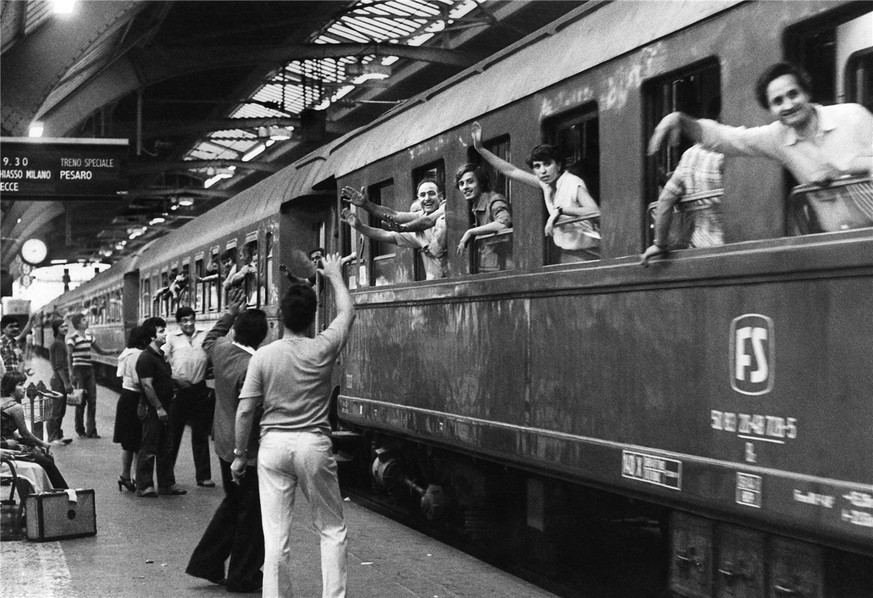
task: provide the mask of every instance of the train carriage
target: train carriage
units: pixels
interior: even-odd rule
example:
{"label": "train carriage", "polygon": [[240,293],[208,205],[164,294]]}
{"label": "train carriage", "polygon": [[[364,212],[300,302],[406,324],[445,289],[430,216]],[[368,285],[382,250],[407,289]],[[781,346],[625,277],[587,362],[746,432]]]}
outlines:
{"label": "train carriage", "polygon": [[873,318],[866,299],[873,290],[873,220],[825,234],[792,237],[797,208],[785,198],[788,178],[777,164],[760,160],[727,159],[723,194],[717,199],[726,245],[676,252],[645,270],[636,255],[647,243],[646,205],[657,197],[659,173],[671,169],[679,154],[668,151],[644,160],[646,143],[661,115],[721,96],[724,123],[764,124],[768,117],[754,104],[754,80],[764,67],[785,55],[808,66],[822,84],[819,99],[870,102],[869,90],[843,87],[869,60],[871,22],[870,7],[852,3],[591,3],[537,34],[399,108],[337,147],[332,158],[339,186],[366,187],[377,202],[405,211],[419,179],[433,175],[446,183],[450,250],[469,225],[467,210],[449,174],[476,155],[467,149],[471,121],[481,122],[491,151],[518,165],[529,148],[544,141],[563,145],[601,206],[599,260],[557,250],[543,234],[545,216],[539,191],[503,182],[514,214],[507,259],[494,269],[483,268],[481,239],[470,258],[452,255],[448,280],[425,282],[412,252],[370,244],[355,274],[357,321],[346,353],[339,404],[340,421],[366,433],[378,455],[372,469],[388,486],[402,478],[418,487],[429,515],[434,511],[426,487],[439,484],[466,514],[489,477],[488,461],[514,467],[528,529],[509,544],[512,551],[570,523],[547,513],[565,502],[568,487],[605,489],[612,495],[663,506],[671,521],[671,589],[687,596],[734,595],[739,567],[750,595],[861,595],[873,586],[868,573],[845,555],[873,554],[873,456],[870,355],[873,350]]}
{"label": "train carriage", "polygon": [[[806,66],[816,82],[813,98],[824,103],[851,101],[873,107],[870,4],[855,2],[591,2],[524,40],[284,169],[151,245],[134,265],[107,276],[139,316],[160,315],[171,323],[177,305],[192,304],[202,327],[210,327],[225,305],[216,264],[224,250],[245,248],[258,273],[246,286],[250,304],[267,310],[275,339],[277,300],[285,285],[277,265],[317,246],[357,257],[346,269],[358,316],[337,373],[338,438],[357,459],[342,466],[351,481],[371,472],[393,501],[409,490],[426,515],[497,551],[546,565],[557,578],[592,556],[589,534],[595,519],[658,521],[668,531],[651,545],[673,593],[688,596],[873,596],[873,405],[869,402],[873,345],[873,223],[845,190],[871,185],[870,179],[841,181],[831,189],[797,187],[779,165],[761,160],[727,158],[723,190],[679,208],[685,228],[716,221],[725,243],[691,250],[677,238],[669,256],[641,269],[637,254],[651,242],[650,206],[681,152],[672,148],[647,158],[646,141],[662,115],[720,100],[725,124],[764,125],[770,118],[754,103],[753,81],[767,65],[784,57]],[[566,168],[582,177],[600,209],[595,252],[560,249],[542,232],[547,218],[541,193],[492,173],[494,185],[511,203],[513,227],[476,239],[466,255],[453,252],[472,219],[451,175],[465,162],[481,160],[470,146],[471,122],[481,122],[488,150],[517,165],[538,142],[558,144],[567,156]],[[365,188],[374,203],[406,211],[422,178],[435,178],[447,188],[448,278],[428,281],[416,250],[365,240],[337,221],[342,187]],[[64,304],[90,308],[102,284],[98,279],[64,296]],[[820,201],[839,202],[852,217],[836,224],[813,218]],[[320,300],[319,327],[331,320],[331,300]],[[659,595],[655,582],[632,595]]]}

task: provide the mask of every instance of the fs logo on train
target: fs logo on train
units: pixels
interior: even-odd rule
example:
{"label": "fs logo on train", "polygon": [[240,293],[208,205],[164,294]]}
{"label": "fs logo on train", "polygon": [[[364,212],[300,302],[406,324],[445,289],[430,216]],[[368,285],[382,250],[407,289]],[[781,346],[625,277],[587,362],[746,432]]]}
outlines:
{"label": "fs logo on train", "polygon": [[758,314],[744,314],[734,319],[731,324],[730,333],[730,375],[732,388],[739,393],[747,395],[761,395],[770,392],[773,388],[775,372],[775,335],[773,322],[769,317]]}

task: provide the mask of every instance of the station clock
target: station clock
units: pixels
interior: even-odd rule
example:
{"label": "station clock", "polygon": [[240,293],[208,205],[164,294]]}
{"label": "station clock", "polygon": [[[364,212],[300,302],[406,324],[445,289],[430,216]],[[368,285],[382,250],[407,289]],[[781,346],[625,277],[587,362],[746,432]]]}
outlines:
{"label": "station clock", "polygon": [[34,266],[40,264],[46,259],[48,251],[45,242],[37,238],[32,238],[25,241],[21,248],[21,257],[23,261]]}

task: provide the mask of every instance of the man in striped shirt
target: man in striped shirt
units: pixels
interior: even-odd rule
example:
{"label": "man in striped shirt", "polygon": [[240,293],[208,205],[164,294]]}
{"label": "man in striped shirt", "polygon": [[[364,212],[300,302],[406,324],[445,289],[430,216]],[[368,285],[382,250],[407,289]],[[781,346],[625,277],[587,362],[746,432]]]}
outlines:
{"label": "man in striped shirt", "polygon": [[[69,319],[76,331],[66,341],[68,348],[67,356],[68,364],[75,386],[85,389],[86,394],[82,402],[75,409],[75,428],[79,438],[100,438],[96,430],[96,383],[93,370],[92,350],[102,355],[111,355],[110,351],[105,351],[96,344],[92,335],[88,331],[88,322],[83,314],[75,314]],[[87,423],[82,422],[87,405]]]}

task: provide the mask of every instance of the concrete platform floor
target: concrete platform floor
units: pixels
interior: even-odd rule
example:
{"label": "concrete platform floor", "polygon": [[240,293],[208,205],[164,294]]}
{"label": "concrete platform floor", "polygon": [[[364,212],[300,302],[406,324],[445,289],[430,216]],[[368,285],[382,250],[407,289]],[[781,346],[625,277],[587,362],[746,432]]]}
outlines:
{"label": "concrete platform floor", "polygon": [[[0,543],[0,598],[202,597],[228,595],[223,588],[184,574],[190,554],[223,496],[220,487],[209,489],[196,486],[188,434],[184,439],[175,473],[179,486],[189,491],[186,496],[143,499],[117,488],[122,450],[111,441],[117,394],[108,388],[98,387],[97,427],[102,439],[76,439],[69,446],[52,447],[56,462],[72,488],[93,488],[96,494],[97,536],[88,538],[40,543],[25,540]],[[345,512],[350,532],[349,559],[349,596],[355,598],[545,598],[553,595],[347,500]],[[307,598],[321,597],[318,536],[309,524],[308,503],[300,494],[294,509],[299,514],[293,536],[295,596]],[[33,382],[50,379],[49,365],[45,360],[35,360]],[[68,408],[63,427],[67,436],[75,436],[72,408]],[[219,480],[217,457],[213,456],[213,479]]]}

